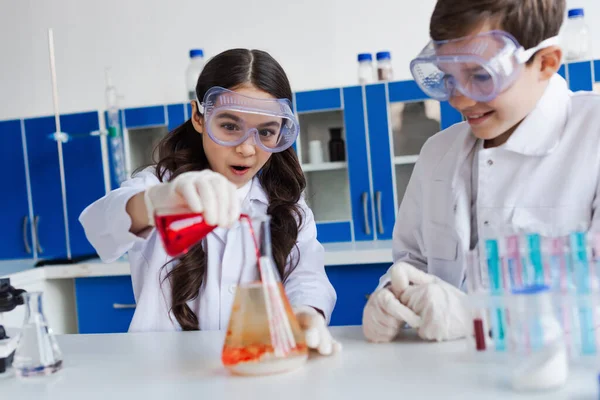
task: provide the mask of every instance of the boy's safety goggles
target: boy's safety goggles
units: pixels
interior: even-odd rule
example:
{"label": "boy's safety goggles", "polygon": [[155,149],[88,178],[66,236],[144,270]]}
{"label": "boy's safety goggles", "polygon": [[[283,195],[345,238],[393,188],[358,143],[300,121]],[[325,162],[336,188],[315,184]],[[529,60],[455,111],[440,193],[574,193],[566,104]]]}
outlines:
{"label": "boy's safety goggles", "polygon": [[456,89],[465,96],[477,101],[489,102],[513,84],[526,62],[539,50],[558,44],[558,37],[553,37],[545,40],[535,47],[525,50],[512,35],[503,31],[495,30],[457,39],[438,41],[431,41],[410,64],[411,73],[419,86],[427,95],[436,100],[445,101],[449,99]]}

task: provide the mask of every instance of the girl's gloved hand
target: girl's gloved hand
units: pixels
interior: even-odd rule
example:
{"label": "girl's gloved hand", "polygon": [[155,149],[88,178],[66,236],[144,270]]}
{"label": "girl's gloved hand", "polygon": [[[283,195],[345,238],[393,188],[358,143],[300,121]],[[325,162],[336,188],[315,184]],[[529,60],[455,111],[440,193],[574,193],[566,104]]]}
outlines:
{"label": "girl's gloved hand", "polygon": [[203,213],[204,218],[209,225],[224,227],[229,227],[240,218],[240,203],[236,194],[236,186],[220,174],[207,169],[202,171],[192,171],[183,173],[171,181],[153,186],[146,190],[144,198],[148,214],[149,224],[154,226],[154,214],[156,210],[163,208],[184,208],[197,213]]}
{"label": "girl's gloved hand", "polygon": [[326,324],[325,318],[316,310],[309,306],[300,306],[292,308],[295,314],[302,330],[304,331],[306,343],[308,348],[316,351],[322,355],[332,355],[341,351],[343,346],[340,343],[333,339]]}

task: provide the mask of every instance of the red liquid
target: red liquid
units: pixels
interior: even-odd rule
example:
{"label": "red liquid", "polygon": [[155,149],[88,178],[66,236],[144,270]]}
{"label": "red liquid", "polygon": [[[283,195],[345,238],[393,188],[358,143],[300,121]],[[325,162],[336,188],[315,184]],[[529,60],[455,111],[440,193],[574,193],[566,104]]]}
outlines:
{"label": "red liquid", "polygon": [[203,215],[199,213],[181,213],[183,214],[155,215],[155,225],[162,239],[165,250],[167,254],[174,257],[187,253],[190,247],[197,243],[209,234],[217,226],[208,225],[205,221]]}
{"label": "red liquid", "polygon": [[[171,256],[175,257],[186,253],[194,245],[200,241],[216,228],[216,226],[207,224],[202,214],[190,212],[186,213],[159,215],[155,215],[155,225],[161,237],[166,253]],[[248,215],[242,214],[239,218],[247,220],[258,260],[260,259],[260,253],[256,236],[252,224],[251,219]]]}
{"label": "red liquid", "polygon": [[483,322],[481,319],[475,319],[473,320],[474,326],[474,331],[476,346],[477,351],[484,351],[486,348],[485,340],[485,336]]}

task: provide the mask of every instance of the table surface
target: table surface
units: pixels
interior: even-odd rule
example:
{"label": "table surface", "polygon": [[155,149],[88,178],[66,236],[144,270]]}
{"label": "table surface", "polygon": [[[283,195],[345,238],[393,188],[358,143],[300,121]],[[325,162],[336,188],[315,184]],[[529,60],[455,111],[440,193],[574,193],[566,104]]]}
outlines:
{"label": "table surface", "polygon": [[394,342],[385,344],[373,344],[365,341],[360,327],[332,327],[332,333],[343,343],[344,351],[333,357],[312,356],[304,367],[284,374],[256,377],[241,377],[230,375],[219,362],[224,332],[181,332],[58,336],[58,341],[64,356],[64,369],[49,377],[21,379],[11,376],[0,377],[0,394],[3,399],[148,399],[188,398],[203,399],[328,399],[369,399],[379,395],[386,398],[415,399],[439,399],[443,398],[472,399],[598,399],[596,371],[593,367],[572,367],[568,384],[560,391],[548,393],[515,393],[505,383],[502,372],[507,367],[476,360],[467,351],[465,342],[426,343],[419,340],[409,331]]}

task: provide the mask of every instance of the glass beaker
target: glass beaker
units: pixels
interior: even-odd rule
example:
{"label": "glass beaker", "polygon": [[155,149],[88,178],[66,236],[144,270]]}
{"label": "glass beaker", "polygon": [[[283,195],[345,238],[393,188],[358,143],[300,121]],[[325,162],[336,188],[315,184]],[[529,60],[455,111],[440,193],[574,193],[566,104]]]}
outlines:
{"label": "glass beaker", "polygon": [[24,322],[18,345],[14,357],[13,366],[17,376],[25,377],[49,375],[54,373],[61,369],[62,365],[62,356],[57,343],[47,323],[42,306],[42,292],[30,292],[22,294],[25,302],[26,309]]}
{"label": "glass beaker", "polygon": [[289,302],[271,254],[270,217],[266,215],[252,218],[242,218],[242,226],[246,226],[247,232],[243,233],[243,247],[252,246],[256,252],[243,251],[243,254],[256,254],[256,261],[243,264],[258,268],[260,281],[242,282],[243,270],[240,276],[240,280],[237,287],[222,353],[222,362],[232,373],[242,375],[263,375],[283,372],[298,368],[307,361],[308,351],[303,333],[289,303]]}

